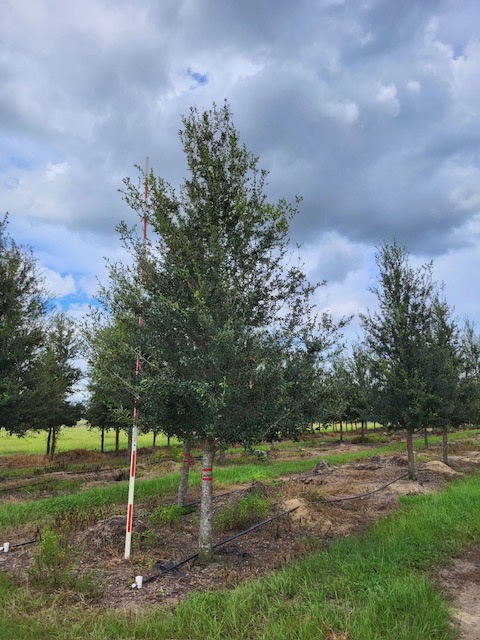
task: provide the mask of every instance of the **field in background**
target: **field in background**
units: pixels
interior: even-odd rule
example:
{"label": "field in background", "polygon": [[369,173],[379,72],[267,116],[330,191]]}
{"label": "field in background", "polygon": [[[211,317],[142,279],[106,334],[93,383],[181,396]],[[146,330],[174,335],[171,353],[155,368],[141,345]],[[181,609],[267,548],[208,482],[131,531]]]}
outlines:
{"label": "field in background", "polygon": [[[47,437],[46,432],[35,433],[31,431],[22,437],[7,434],[4,429],[0,429],[0,455],[14,455],[35,454],[40,455],[45,453]],[[58,437],[56,449],[57,453],[78,449],[93,450],[100,451],[100,431],[96,429],[91,429],[85,426],[62,428]],[[105,439],[104,452],[115,451],[115,430],[105,431]],[[152,446],[153,434],[140,434],[138,438],[138,447]],[[167,444],[167,437],[160,433],[155,441],[158,446],[163,446]],[[127,446],[127,435],[122,431],[120,435],[120,448],[124,450]],[[177,442],[172,439],[172,444]]]}

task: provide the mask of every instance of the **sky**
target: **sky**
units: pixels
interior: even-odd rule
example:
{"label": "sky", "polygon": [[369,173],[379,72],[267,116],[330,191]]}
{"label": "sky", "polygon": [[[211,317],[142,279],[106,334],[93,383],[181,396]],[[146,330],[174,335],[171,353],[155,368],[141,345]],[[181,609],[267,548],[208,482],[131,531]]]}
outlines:
{"label": "sky", "polygon": [[[203,111],[228,99],[241,140],[260,159],[259,166],[269,171],[268,199],[303,197],[299,213],[291,225],[292,246],[298,244],[310,279],[329,281],[317,294],[318,311],[329,310],[335,318],[375,308],[375,298],[369,289],[376,283],[375,251],[383,242],[405,244],[415,266],[433,260],[434,278],[445,283],[445,295],[459,318],[480,322],[480,304],[476,279],[480,271],[480,1],[476,0],[98,0],[0,0],[0,214],[9,211],[9,232],[17,242],[32,247],[47,283],[60,305],[75,318],[83,317],[101,281],[106,282],[105,258],[115,261],[125,259],[115,227],[122,220],[133,225],[137,215],[127,208],[120,193],[123,178],[138,176],[135,165],[144,166],[147,155],[154,172],[176,186],[188,175],[177,130],[192,105]],[[349,330],[351,337],[359,330],[355,319]]]}

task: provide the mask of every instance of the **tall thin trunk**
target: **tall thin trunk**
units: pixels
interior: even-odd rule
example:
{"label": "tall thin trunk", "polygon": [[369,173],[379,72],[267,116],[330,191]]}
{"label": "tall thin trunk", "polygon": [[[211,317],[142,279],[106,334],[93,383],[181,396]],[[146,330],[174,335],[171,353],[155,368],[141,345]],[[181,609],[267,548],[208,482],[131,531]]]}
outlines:
{"label": "tall thin trunk", "polygon": [[406,443],[407,445],[408,467],[408,476],[410,480],[417,480],[416,476],[414,460],[413,439],[413,429],[407,429]]}
{"label": "tall thin trunk", "polygon": [[199,560],[207,561],[211,559],[212,555],[212,495],[213,473],[213,464],[214,444],[211,439],[205,439],[202,444],[202,484],[199,535]]}
{"label": "tall thin trunk", "polygon": [[171,436],[167,434],[167,446],[170,447],[170,444]]}
{"label": "tall thin trunk", "polygon": [[50,444],[49,461],[53,461],[56,446],[57,434],[57,428],[53,427],[51,429],[51,440]]}
{"label": "tall thin trunk", "polygon": [[429,448],[428,435],[427,428],[425,425],[424,430],[424,446],[427,450]]}
{"label": "tall thin trunk", "polygon": [[154,429],[153,434],[153,448],[157,447],[156,446],[156,443],[157,433]]}
{"label": "tall thin trunk", "polygon": [[47,441],[46,448],[46,456],[49,456],[50,452],[51,441],[52,431],[52,427],[50,427],[48,431]]}
{"label": "tall thin trunk", "polygon": [[178,495],[177,504],[180,506],[184,506],[186,502],[186,498],[188,486],[189,470],[192,462],[191,449],[191,443],[188,439],[184,441],[183,448],[183,456],[180,480],[178,491]]}
{"label": "tall thin trunk", "polygon": [[119,441],[120,429],[121,428],[117,427],[115,429],[115,455],[118,456],[119,454]]}
{"label": "tall thin trunk", "polygon": [[226,447],[222,446],[220,447],[219,456],[219,464],[223,466],[226,464]]}
{"label": "tall thin trunk", "polygon": [[339,423],[340,433],[340,442],[343,442],[343,423],[341,419]]}
{"label": "tall thin trunk", "polygon": [[105,434],[105,429],[103,426],[101,429],[101,452],[104,453]]}
{"label": "tall thin trunk", "polygon": [[128,438],[127,443],[128,441],[127,448],[127,455],[128,459],[130,459],[132,450],[132,441],[133,443],[132,434],[132,428],[129,428],[128,431]]}
{"label": "tall thin trunk", "polygon": [[366,422],[365,420],[361,420],[361,442],[363,445],[365,438],[365,430]]}
{"label": "tall thin trunk", "polygon": [[447,427],[445,426],[443,427],[442,428],[442,455],[443,463],[447,465],[449,464],[448,455],[448,434]]}

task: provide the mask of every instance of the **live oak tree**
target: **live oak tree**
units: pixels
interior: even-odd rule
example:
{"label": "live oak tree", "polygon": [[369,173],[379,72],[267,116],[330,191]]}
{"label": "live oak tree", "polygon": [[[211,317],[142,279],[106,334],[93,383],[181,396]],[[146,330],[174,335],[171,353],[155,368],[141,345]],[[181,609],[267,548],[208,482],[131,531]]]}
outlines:
{"label": "live oak tree", "polygon": [[432,304],[436,290],[432,275],[432,263],[415,268],[410,265],[407,249],[394,243],[381,245],[376,256],[376,262],[379,269],[379,285],[372,289],[378,299],[378,311],[360,315],[364,334],[365,346],[369,356],[375,402],[375,412],[381,421],[392,428],[406,432],[409,476],[413,480],[416,476],[415,471],[412,438],[413,433],[424,425],[426,404],[430,394],[429,384],[430,344],[432,321]]}
{"label": "live oak tree", "polygon": [[458,426],[464,422],[464,404],[461,391],[461,356],[460,331],[453,316],[453,311],[442,296],[436,295],[432,301],[431,310],[431,329],[430,338],[426,345],[428,355],[426,376],[427,380],[426,390],[427,394],[425,409],[425,423],[432,427],[436,427],[442,429],[442,448],[443,462],[448,465],[448,426]]}
{"label": "live oak tree", "polygon": [[30,249],[19,246],[7,233],[7,217],[0,221],[0,427],[4,427],[8,432],[20,435],[30,428],[41,406],[41,400],[36,392],[37,379],[36,372],[40,351],[45,342],[45,323],[48,312],[48,297],[36,262]]}
{"label": "live oak tree", "polygon": [[146,205],[142,182],[125,181],[124,199],[143,218],[147,214],[151,238],[146,244],[123,224],[120,229],[125,246],[130,247],[141,269],[141,275],[118,268],[112,274],[107,306],[112,314],[128,300],[133,314],[143,311],[142,344],[141,408],[165,422],[165,426],[186,442],[197,442],[202,448],[202,488],[199,543],[200,557],[211,556],[211,505],[214,450],[221,445],[257,442],[275,429],[286,432],[293,425],[295,429],[306,428],[313,413],[306,385],[314,379],[321,355],[331,347],[340,328],[326,315],[316,319],[310,300],[314,290],[299,265],[287,266],[289,254],[289,223],[297,209],[283,200],[271,205],[264,194],[266,172],[258,168],[258,159],[240,143],[228,104],[201,113],[194,108],[182,120],[181,138],[189,174],[178,191],[151,172],[147,177],[149,198]]}
{"label": "live oak tree", "polygon": [[348,362],[351,377],[350,392],[350,411],[353,419],[360,420],[361,426],[362,442],[363,442],[367,425],[367,421],[375,417],[372,408],[373,401],[372,392],[372,383],[368,356],[361,344],[354,344],[352,347],[352,352]]}
{"label": "live oak tree", "polygon": [[[129,439],[129,451],[131,442],[131,430],[133,422],[133,408],[135,399],[139,392],[139,381],[136,372],[136,360],[138,352],[138,319],[117,306],[115,314],[103,318],[98,309],[93,309],[83,328],[83,351],[88,364],[88,397],[86,416],[90,424],[101,429],[103,443],[105,429],[115,429],[115,453],[119,454],[119,435],[121,430],[125,430]],[[143,412],[141,413],[142,420],[137,426],[144,428]]]}
{"label": "live oak tree", "polygon": [[460,395],[461,415],[463,423],[475,424],[479,424],[480,420],[480,337],[476,331],[473,323],[467,319],[461,331],[460,340],[461,367],[460,382]]}
{"label": "live oak tree", "polygon": [[73,426],[83,415],[84,408],[81,403],[72,401],[72,395],[82,374],[81,369],[76,365],[75,360],[79,354],[79,345],[73,321],[60,311],[49,316],[45,337],[45,343],[39,354],[33,375],[34,383],[33,404],[36,408],[36,413],[30,424],[31,428],[46,430],[48,435],[46,453],[52,460],[55,452],[57,436],[62,426]]}

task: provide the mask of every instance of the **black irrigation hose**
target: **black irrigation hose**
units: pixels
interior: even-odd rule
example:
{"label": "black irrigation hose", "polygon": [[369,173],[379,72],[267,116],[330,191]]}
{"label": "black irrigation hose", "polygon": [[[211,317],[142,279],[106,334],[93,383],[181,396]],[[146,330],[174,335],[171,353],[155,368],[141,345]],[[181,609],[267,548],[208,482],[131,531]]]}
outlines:
{"label": "black irrigation hose", "polygon": [[[254,525],[245,530],[217,543],[212,545],[212,549],[217,548],[253,531],[258,528],[290,513],[299,508],[297,505],[296,507],[276,515],[268,519]],[[152,582],[162,575],[171,571],[175,571],[180,567],[199,556],[199,552],[194,554],[175,564],[170,562],[163,566],[163,568],[160,573],[155,574],[143,581],[144,585]],[[161,568],[160,564],[159,568]]]}
{"label": "black irrigation hose", "polygon": [[[10,549],[26,546],[32,544],[38,543],[39,541],[39,539],[34,539],[36,540],[33,540],[21,543],[13,544],[10,545]],[[1,548],[0,546],[0,553],[1,553],[3,549],[3,545]]]}

